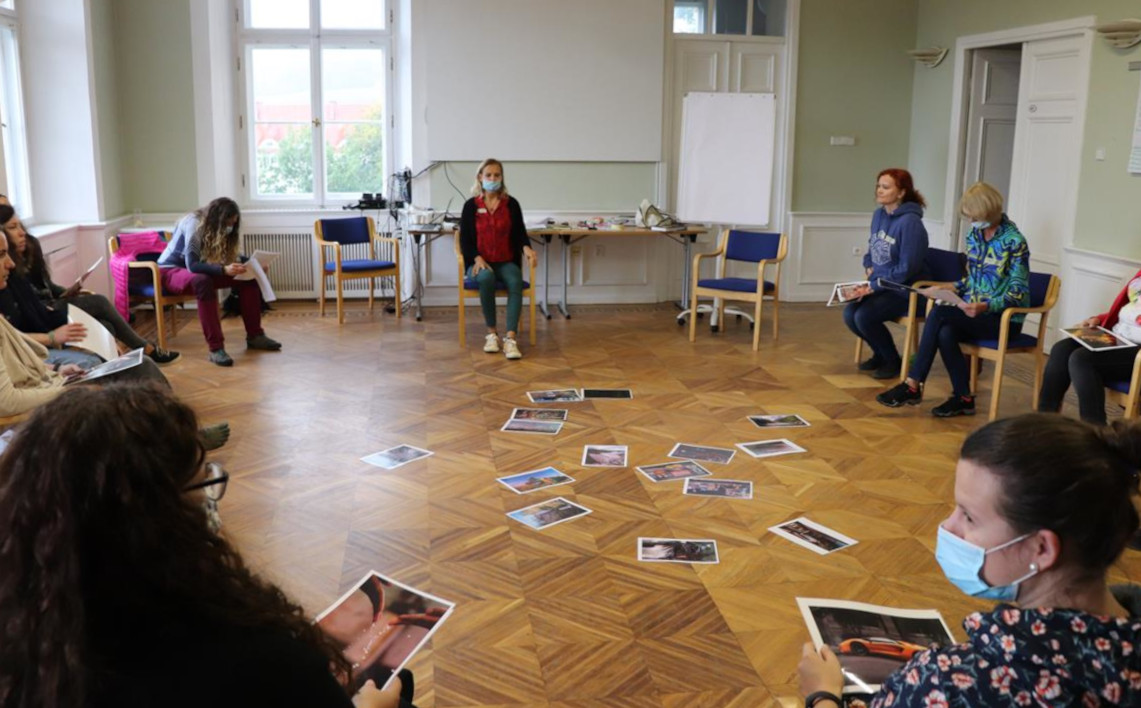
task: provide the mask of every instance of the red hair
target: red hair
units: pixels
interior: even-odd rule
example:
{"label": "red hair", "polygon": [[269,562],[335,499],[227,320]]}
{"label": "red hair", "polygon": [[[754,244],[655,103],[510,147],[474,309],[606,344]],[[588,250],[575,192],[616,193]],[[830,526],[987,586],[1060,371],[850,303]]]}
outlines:
{"label": "red hair", "polygon": [[926,208],[927,204],[923,196],[915,189],[912,176],[907,170],[900,168],[888,168],[881,171],[877,176],[877,182],[880,177],[886,175],[892,178],[896,186],[904,192],[901,202],[905,203],[910,202],[919,204],[922,208]]}

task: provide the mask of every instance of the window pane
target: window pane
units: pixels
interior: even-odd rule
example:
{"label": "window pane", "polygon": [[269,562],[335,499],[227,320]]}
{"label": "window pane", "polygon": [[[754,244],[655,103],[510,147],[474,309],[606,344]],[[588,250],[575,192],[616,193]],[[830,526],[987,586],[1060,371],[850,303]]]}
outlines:
{"label": "window pane", "polygon": [[253,105],[253,125],[256,159],[256,194],[261,195],[306,195],[313,193],[313,133],[311,125],[313,114],[311,102],[309,49],[258,48],[251,51],[251,62]]}
{"label": "window pane", "polygon": [[323,28],[342,29],[384,29],[386,23],[384,0],[321,0],[321,24]]}
{"label": "window pane", "polygon": [[676,0],[674,11],[673,32],[678,33],[684,33],[701,34],[705,32],[705,25],[706,3],[702,0],[698,2],[686,2],[682,0]]}
{"label": "window pane", "polygon": [[715,0],[714,11],[714,33],[719,34],[735,34],[742,35],[746,34],[748,5],[749,0]]}
{"label": "window pane", "polygon": [[0,140],[3,144],[4,169],[9,199],[23,219],[30,219],[33,215],[24,113],[18,61],[19,57],[15,31],[9,27],[1,27],[0,32],[0,125]]}
{"label": "window pane", "polygon": [[385,176],[384,148],[385,142],[385,54],[380,49],[328,49],[322,51],[322,73],[323,119],[325,128],[326,192],[331,193],[359,193],[383,191]]}
{"label": "window pane", "polygon": [[293,29],[309,27],[309,0],[249,0],[249,12],[248,27],[255,28]]}
{"label": "window pane", "polygon": [[757,36],[784,36],[785,28],[786,0],[754,0],[752,35]]}

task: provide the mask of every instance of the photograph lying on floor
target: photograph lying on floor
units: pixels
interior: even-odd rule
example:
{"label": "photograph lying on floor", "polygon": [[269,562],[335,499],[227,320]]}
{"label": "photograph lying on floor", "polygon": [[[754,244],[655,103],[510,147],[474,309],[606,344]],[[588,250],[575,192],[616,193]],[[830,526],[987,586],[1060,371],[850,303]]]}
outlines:
{"label": "photograph lying on floor", "polygon": [[592,513],[591,509],[578,505],[562,497],[557,498],[546,501],[508,513],[507,516],[536,530],[540,530]]}
{"label": "photograph lying on floor", "polygon": [[714,479],[698,479],[688,478],[682,492],[687,495],[721,497],[735,499],[753,499],[753,483],[749,481]]}
{"label": "photograph lying on floor", "polygon": [[689,478],[710,476],[711,472],[692,460],[684,460],[637,467],[637,471],[641,473],[654,482],[662,482],[682,480]]}
{"label": "photograph lying on floor", "polygon": [[316,618],[316,624],[339,647],[353,667],[351,693],[355,693],[368,680],[373,680],[377,687],[383,687],[429,639],[448,618],[454,608],[454,603],[433,596],[384,576],[375,571],[370,571],[346,593]]}
{"label": "photograph lying on floor", "polygon": [[557,434],[563,426],[563,422],[555,420],[517,419],[513,417],[502,426],[501,431],[512,432],[534,433],[552,435]]}
{"label": "photograph lying on floor", "polygon": [[653,538],[639,537],[638,542],[638,560],[646,562],[661,562],[715,564],[719,562],[716,541],[709,539],[691,539]]}
{"label": "photograph lying on floor", "polygon": [[532,391],[527,393],[529,400],[533,403],[576,402],[580,402],[583,400],[579,393],[576,389],[562,389],[560,390],[552,390]]}
{"label": "photograph lying on floor", "polygon": [[364,462],[388,470],[394,469],[413,461],[432,455],[432,452],[408,445],[400,445],[360,458]]}
{"label": "photograph lying on floor", "polygon": [[719,464],[728,464],[734,457],[735,451],[731,449],[703,446],[681,443],[677,443],[667,456],[675,458],[687,459],[702,462],[707,462]]}
{"label": "photograph lying on floor", "polygon": [[621,445],[586,445],[584,449],[581,465],[591,467],[627,467],[627,446]]}
{"label": "photograph lying on floor", "polygon": [[632,399],[633,395],[631,389],[582,389],[582,397],[585,399]]}
{"label": "photograph lying on floor", "polygon": [[856,544],[857,541],[826,527],[811,521],[804,517],[801,517],[769,528],[773,533],[822,555],[828,554]]}
{"label": "photograph lying on floor", "polygon": [[930,648],[953,644],[954,640],[941,615],[935,610],[905,610],[849,601],[813,598],[796,598],[816,649],[827,643],[837,656],[845,675],[844,693],[874,693],[887,678],[915,655]]}
{"label": "photograph lying on floor", "polygon": [[571,483],[575,481],[572,477],[563,473],[552,467],[547,467],[542,469],[502,477],[497,480],[518,494],[525,494],[542,489]]}
{"label": "photograph lying on floor", "polygon": [[511,419],[532,420],[564,421],[567,419],[568,409],[517,408],[512,411]]}
{"label": "photograph lying on floor", "polygon": [[810,423],[799,415],[791,414],[776,414],[774,415],[763,415],[747,416],[748,420],[758,427],[765,428],[780,428],[809,427]]}
{"label": "photograph lying on floor", "polygon": [[805,449],[786,439],[779,439],[742,443],[738,443],[737,447],[743,450],[754,458],[764,458],[782,455],[805,452]]}

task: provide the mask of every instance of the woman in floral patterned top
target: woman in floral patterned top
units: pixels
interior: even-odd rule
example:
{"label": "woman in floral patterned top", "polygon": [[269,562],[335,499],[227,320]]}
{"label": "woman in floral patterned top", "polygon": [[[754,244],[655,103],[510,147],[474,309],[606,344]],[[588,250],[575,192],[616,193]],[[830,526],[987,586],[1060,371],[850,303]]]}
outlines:
{"label": "woman in floral patterned top", "polygon": [[[889,677],[871,701],[872,708],[967,706],[1141,706],[1141,593],[1137,586],[1107,586],[1107,574],[1140,524],[1134,503],[1141,464],[1141,426],[1119,422],[1105,429],[1054,415],[1037,413],[992,422],[966,439],[956,471],[955,510],[939,527],[936,556],[949,580],[970,595],[1004,601],[991,612],[971,614],[965,621],[966,643],[922,651]],[[836,655],[826,646],[818,653],[807,643],[800,666],[801,689],[815,708],[833,708],[844,682]]]}
{"label": "woman in floral patterned top", "polygon": [[[1015,225],[1004,213],[1002,196],[990,185],[980,182],[968,188],[960,203],[960,210],[972,227],[967,239],[967,273],[952,287],[963,301],[957,305],[936,305],[928,314],[917,353],[905,381],[877,396],[876,400],[885,406],[918,405],[922,399],[922,387],[938,352],[941,356],[952,384],[952,397],[931,411],[935,416],[944,417],[975,414],[974,398],[971,394],[968,363],[960,348],[960,343],[969,340],[998,338],[1003,311],[1009,307],[1029,307],[1029,250],[1026,240]],[[1011,317],[1011,337],[1019,335],[1025,314],[1017,313]]]}

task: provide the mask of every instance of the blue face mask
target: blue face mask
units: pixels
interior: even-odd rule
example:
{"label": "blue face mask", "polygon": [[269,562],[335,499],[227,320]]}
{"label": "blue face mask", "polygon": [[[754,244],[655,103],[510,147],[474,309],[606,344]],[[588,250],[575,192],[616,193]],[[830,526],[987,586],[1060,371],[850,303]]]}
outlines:
{"label": "blue face mask", "polygon": [[481,180],[482,189],[487,192],[497,192],[501,190],[502,186],[502,181],[497,181]]}
{"label": "blue face mask", "polygon": [[987,221],[972,221],[971,224],[972,229],[980,230],[984,230],[991,227],[991,222]]}
{"label": "blue face mask", "polygon": [[1036,564],[1031,564],[1029,573],[1004,586],[992,586],[982,579],[981,574],[986,555],[1010,546],[1027,538],[1032,534],[1026,534],[989,549],[984,549],[956,536],[940,525],[937,534],[936,558],[948,580],[966,594],[975,597],[1009,602],[1017,598],[1020,583],[1037,574],[1038,570]]}

